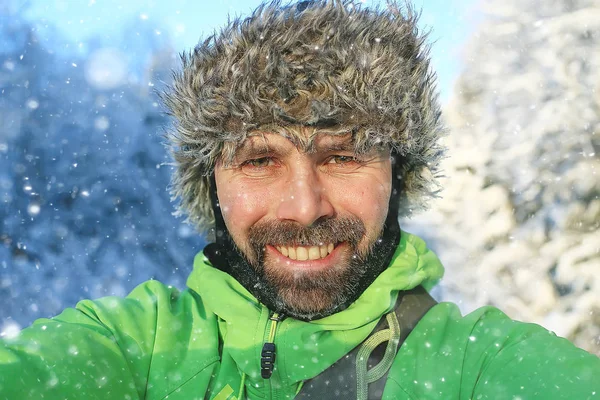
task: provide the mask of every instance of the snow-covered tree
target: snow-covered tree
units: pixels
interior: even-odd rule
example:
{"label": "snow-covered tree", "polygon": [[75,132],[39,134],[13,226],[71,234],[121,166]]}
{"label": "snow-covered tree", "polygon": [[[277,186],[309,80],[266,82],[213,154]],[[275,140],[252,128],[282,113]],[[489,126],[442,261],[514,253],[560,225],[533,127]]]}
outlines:
{"label": "snow-covered tree", "polygon": [[451,266],[444,294],[450,298],[462,298],[467,309],[486,302],[499,306],[514,318],[538,322],[588,350],[600,355],[600,164],[600,0],[488,0],[483,5],[485,16],[466,53],[465,67],[457,84],[454,97],[445,114],[452,134],[448,139],[451,156],[446,163],[447,189],[437,207],[435,223],[443,227],[435,236],[457,239],[440,241],[439,252]]}

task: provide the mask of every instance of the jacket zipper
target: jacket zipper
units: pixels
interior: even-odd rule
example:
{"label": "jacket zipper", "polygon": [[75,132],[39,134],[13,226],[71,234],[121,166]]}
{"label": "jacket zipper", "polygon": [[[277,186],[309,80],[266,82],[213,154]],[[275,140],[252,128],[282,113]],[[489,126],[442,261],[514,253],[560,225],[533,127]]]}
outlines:
{"label": "jacket zipper", "polygon": [[266,341],[263,345],[261,353],[261,375],[263,379],[269,379],[273,372],[276,356],[275,335],[277,327],[278,322],[283,320],[284,316],[277,313],[273,313],[269,318],[271,322],[268,337]]}

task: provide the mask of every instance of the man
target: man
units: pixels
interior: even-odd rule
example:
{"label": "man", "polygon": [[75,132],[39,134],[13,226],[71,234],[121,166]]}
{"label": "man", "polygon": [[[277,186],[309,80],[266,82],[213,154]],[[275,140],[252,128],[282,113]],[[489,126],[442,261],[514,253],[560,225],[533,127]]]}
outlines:
{"label": "man", "polygon": [[434,180],[443,151],[437,140],[443,132],[424,40],[417,32],[415,15],[409,10],[403,13],[392,2],[386,10],[362,9],[358,2],[325,0],[281,6],[277,1],[261,7],[247,19],[234,21],[183,58],[183,68],[163,98],[177,122],[170,138],[177,168],[173,183],[174,192],[181,200],[181,209],[198,228],[214,236],[215,241],[197,256],[187,289],[182,292],[154,281],[143,284],[126,297],[84,301],[51,320],[40,320],[0,348],[0,399],[197,399],[320,398],[339,397],[363,399],[593,399],[600,395],[600,360],[538,326],[512,321],[498,310],[487,306],[463,318],[453,303],[434,304],[421,288],[429,289],[442,277],[443,267],[421,239],[399,229],[398,218],[423,205],[426,198],[436,193]]}

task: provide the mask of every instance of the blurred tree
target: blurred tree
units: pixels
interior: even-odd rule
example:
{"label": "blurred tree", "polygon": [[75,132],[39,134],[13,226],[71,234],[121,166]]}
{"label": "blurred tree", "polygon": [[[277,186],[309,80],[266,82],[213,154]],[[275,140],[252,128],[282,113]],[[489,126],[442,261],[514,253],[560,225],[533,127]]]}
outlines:
{"label": "blurred tree", "polygon": [[572,340],[579,346],[600,355],[600,160],[600,51],[600,2],[593,0],[554,0],[550,1],[488,0],[483,4],[487,15],[467,50],[466,66],[458,82],[453,100],[446,113],[451,130],[449,141],[451,157],[445,169],[452,178],[438,207],[445,230],[438,235],[464,238],[445,245],[441,251],[451,262],[447,294],[464,299],[469,305],[487,303],[497,305],[514,318],[537,322]]}
{"label": "blurred tree", "polygon": [[71,54],[61,55],[52,52],[52,40],[40,40],[34,29],[20,17],[22,10],[11,8],[11,15],[3,14],[0,26],[0,153],[0,296],[0,332],[3,320],[11,319],[20,325],[30,324],[37,317],[54,315],[80,299],[113,294],[124,295],[135,285],[151,277],[183,288],[195,253],[202,248],[202,239],[172,216],[173,209],[167,190],[171,171],[161,137],[162,129],[167,123],[152,89],[172,67],[173,51],[162,41],[160,46],[145,46],[156,41],[156,35],[140,29],[148,38],[135,45],[136,64],[130,65],[120,49],[107,47],[95,40],[86,59]]}

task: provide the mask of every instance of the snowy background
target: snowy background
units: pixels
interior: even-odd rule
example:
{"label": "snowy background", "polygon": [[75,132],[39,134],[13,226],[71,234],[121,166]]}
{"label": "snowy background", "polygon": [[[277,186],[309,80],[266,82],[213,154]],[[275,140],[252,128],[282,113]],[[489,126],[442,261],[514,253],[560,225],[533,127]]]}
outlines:
{"label": "snowy background", "polygon": [[[206,243],[190,228],[170,215],[174,209],[166,189],[171,171],[161,134],[168,123],[153,92],[170,79],[170,70],[176,66],[177,54],[226,21],[227,13],[245,14],[260,1],[229,0],[203,8],[198,1],[145,2],[91,1],[5,1],[0,3],[0,314],[0,336],[12,335],[38,317],[52,316],[81,299],[124,294],[150,277],[183,288],[194,256]],[[600,162],[597,156],[600,142],[600,3],[596,0],[519,1],[515,0],[451,1],[430,0],[415,3],[423,8],[422,26],[432,28],[434,66],[439,72],[445,116],[452,133],[446,140],[451,149],[445,168],[447,189],[429,212],[402,224],[406,229],[422,235],[447,266],[447,275],[435,296],[458,302],[465,313],[485,304],[497,305],[514,318],[537,322],[574,341],[579,346],[600,355]]]}
{"label": "snowy background", "polygon": [[467,311],[483,304],[494,304],[514,318],[538,323],[575,342],[579,346],[600,356],[600,129],[600,2],[596,0],[488,0],[481,4],[482,21],[464,48],[464,66],[444,111],[451,133],[448,139],[450,157],[445,164],[446,190],[432,211],[411,222],[435,247],[448,269],[441,297],[459,302]]}

